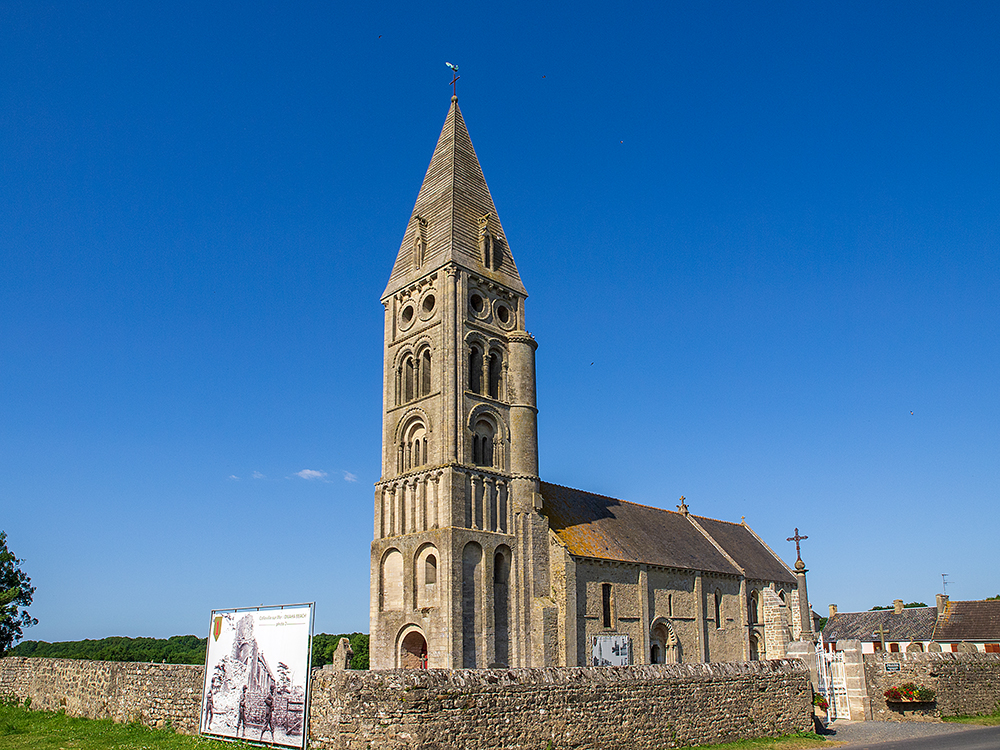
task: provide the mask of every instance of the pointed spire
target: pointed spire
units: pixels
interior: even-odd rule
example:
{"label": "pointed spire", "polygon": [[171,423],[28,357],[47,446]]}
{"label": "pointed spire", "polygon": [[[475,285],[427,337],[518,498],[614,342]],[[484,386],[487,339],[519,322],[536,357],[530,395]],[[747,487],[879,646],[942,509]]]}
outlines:
{"label": "pointed spire", "polygon": [[492,279],[521,294],[526,294],[458,104],[453,95],[450,108],[404,235],[383,299],[435,268],[454,262],[476,273]]}

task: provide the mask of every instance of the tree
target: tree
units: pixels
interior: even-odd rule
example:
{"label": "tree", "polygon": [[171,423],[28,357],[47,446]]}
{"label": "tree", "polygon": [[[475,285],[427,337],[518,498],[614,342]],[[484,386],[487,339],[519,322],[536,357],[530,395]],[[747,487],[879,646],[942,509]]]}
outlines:
{"label": "tree", "polygon": [[30,586],[30,579],[19,567],[24,561],[17,558],[7,549],[5,532],[0,531],[0,656],[4,655],[9,647],[17,640],[21,638],[23,628],[37,624],[37,620],[31,617],[25,609],[31,604],[35,587]]}

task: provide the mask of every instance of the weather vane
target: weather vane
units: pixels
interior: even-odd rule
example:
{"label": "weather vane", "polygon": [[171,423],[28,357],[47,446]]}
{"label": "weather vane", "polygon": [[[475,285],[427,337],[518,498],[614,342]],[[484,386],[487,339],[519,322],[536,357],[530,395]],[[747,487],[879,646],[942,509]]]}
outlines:
{"label": "weather vane", "polygon": [[449,62],[446,62],[446,66],[452,70],[453,74],[453,80],[450,82],[453,87],[453,97],[457,97],[457,81],[460,77],[458,74],[459,67]]}

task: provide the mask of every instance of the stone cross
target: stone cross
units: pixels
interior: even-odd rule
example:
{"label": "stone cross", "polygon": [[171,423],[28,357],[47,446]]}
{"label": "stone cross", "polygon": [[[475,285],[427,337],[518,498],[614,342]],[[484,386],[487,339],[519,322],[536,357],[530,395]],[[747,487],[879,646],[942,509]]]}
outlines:
{"label": "stone cross", "polygon": [[800,541],[803,540],[808,539],[808,536],[799,536],[799,530],[795,527],[795,536],[787,538],[787,541],[794,541],[796,544],[797,560],[801,562]]}
{"label": "stone cross", "polygon": [[688,507],[685,502],[686,497],[682,496],[679,499],[681,504],[676,506],[679,512],[683,514],[688,514]]}

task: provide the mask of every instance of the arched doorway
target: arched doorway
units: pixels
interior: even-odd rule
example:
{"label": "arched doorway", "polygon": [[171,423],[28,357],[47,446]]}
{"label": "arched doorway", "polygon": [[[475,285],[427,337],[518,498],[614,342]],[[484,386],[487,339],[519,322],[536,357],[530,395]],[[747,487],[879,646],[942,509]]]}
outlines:
{"label": "arched doorway", "polygon": [[427,669],[427,645],[423,634],[417,629],[412,629],[404,635],[400,643],[399,654],[399,667],[403,669]]}
{"label": "arched doorway", "polygon": [[681,663],[680,645],[675,633],[669,621],[659,617],[654,623],[650,631],[651,641],[650,657],[652,663]]}
{"label": "arched doorway", "polygon": [[752,662],[760,659],[760,639],[756,633],[751,633],[749,640],[749,657]]}

